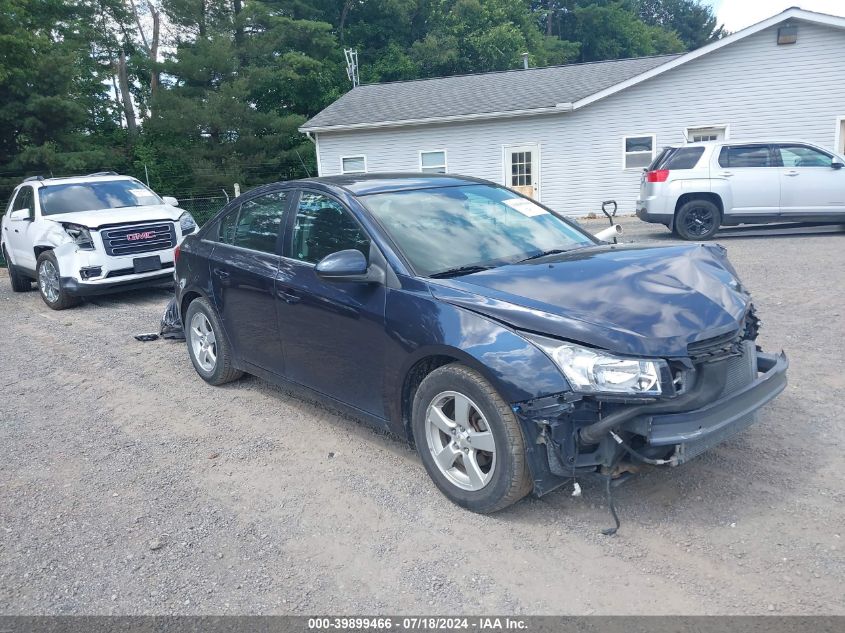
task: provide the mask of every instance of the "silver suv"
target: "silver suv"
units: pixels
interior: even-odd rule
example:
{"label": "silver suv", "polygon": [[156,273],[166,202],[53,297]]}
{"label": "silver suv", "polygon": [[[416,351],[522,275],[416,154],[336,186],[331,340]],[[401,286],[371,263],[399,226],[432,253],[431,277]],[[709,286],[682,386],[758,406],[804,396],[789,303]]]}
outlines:
{"label": "silver suv", "polygon": [[643,173],[636,215],[643,221],[664,224],[683,239],[702,240],[711,238],[722,225],[757,224],[776,222],[821,222],[842,223],[845,218],[845,158],[815,145],[798,141],[727,142],[719,141],[666,147]]}

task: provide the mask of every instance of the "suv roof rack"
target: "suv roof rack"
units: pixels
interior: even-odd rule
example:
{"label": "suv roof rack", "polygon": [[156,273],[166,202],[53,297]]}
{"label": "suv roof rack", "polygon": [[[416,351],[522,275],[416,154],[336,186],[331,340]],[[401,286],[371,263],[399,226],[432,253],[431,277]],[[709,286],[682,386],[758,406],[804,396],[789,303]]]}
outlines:
{"label": "suv roof rack", "polygon": [[35,180],[41,181],[45,180],[44,176],[40,175],[36,176],[31,176],[24,179],[23,182],[24,182],[37,181]]}
{"label": "suv roof rack", "polygon": [[101,172],[97,172],[86,175],[89,176],[110,176],[114,175],[115,176],[119,175],[117,172],[113,171],[99,171]]}

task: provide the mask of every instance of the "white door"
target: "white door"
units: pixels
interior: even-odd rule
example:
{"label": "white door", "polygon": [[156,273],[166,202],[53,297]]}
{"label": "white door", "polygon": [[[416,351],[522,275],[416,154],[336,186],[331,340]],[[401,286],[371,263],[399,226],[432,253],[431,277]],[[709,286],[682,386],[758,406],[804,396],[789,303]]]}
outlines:
{"label": "white door", "polygon": [[[9,255],[19,267],[34,270],[35,266],[35,260],[34,251],[31,245],[30,229],[32,225],[32,219],[35,215],[33,189],[29,186],[22,186],[18,191],[3,222],[4,242]],[[11,211],[28,209],[30,219],[12,221],[10,217]]]}
{"label": "white door", "polygon": [[526,196],[539,200],[540,173],[539,148],[538,144],[525,144],[527,145],[504,146],[504,163],[503,167],[504,175],[504,185]]}
{"label": "white door", "polygon": [[839,131],[837,151],[841,154],[845,155],[845,116],[839,118]]}
{"label": "white door", "polygon": [[775,148],[775,156],[780,162],[781,214],[785,216],[794,215],[799,217],[812,216],[820,217],[830,214],[845,214],[845,168],[833,169],[832,164],[833,156],[817,148],[801,144],[777,144]]}
{"label": "white door", "polygon": [[766,144],[744,144],[725,146],[716,154],[714,167],[711,172],[715,178],[724,179],[730,199],[725,201],[725,215],[775,215],[779,214],[780,198],[780,167],[774,163],[770,146]]}

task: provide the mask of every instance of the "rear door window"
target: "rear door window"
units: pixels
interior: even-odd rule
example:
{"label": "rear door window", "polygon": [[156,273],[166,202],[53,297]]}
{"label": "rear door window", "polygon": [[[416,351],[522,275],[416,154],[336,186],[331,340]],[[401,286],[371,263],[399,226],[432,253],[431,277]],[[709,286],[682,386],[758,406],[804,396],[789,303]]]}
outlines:
{"label": "rear door window", "polygon": [[660,158],[651,169],[677,170],[684,169],[692,169],[696,166],[704,152],[704,147],[682,147],[680,148],[669,148],[662,154]]}
{"label": "rear door window", "polygon": [[243,248],[268,253],[275,253],[277,241],[285,211],[287,197],[284,191],[267,194],[253,198],[244,202],[241,206],[233,238],[233,245]]}
{"label": "rear door window", "polygon": [[771,154],[768,145],[736,145],[734,146],[724,146],[720,152],[718,162],[721,167],[728,168],[749,168],[772,167]]}

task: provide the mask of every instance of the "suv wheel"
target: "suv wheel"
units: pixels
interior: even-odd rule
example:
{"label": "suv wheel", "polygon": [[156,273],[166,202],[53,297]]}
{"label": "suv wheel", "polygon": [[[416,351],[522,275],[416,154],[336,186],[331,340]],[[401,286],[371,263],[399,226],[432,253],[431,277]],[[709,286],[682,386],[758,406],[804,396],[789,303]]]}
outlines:
{"label": "suv wheel", "polygon": [[8,273],[12,290],[14,292],[25,292],[31,290],[31,278],[21,274],[11,262],[11,261],[5,248],[3,246],[2,251],[3,258],[8,268]]}
{"label": "suv wheel", "polygon": [[215,386],[225,384],[241,377],[244,373],[233,367],[232,356],[219,319],[208,301],[202,297],[191,302],[186,312],[185,321],[189,355],[197,373],[207,382]]}
{"label": "suv wheel", "polygon": [[694,241],[710,239],[718,231],[720,224],[720,212],[718,206],[709,200],[701,199],[694,199],[683,204],[678,211],[675,218],[675,231],[682,239]]}
{"label": "suv wheel", "polygon": [[43,300],[52,310],[63,310],[78,305],[79,299],[68,294],[62,287],[58,261],[54,253],[48,250],[39,255],[36,265],[37,282],[40,294]]}
{"label": "suv wheel", "polygon": [[532,483],[526,460],[523,436],[514,413],[490,384],[476,371],[459,364],[451,364],[432,371],[421,383],[414,397],[412,424],[414,440],[426,470],[441,492],[453,502],[474,512],[491,513],[513,504],[531,491]]}

